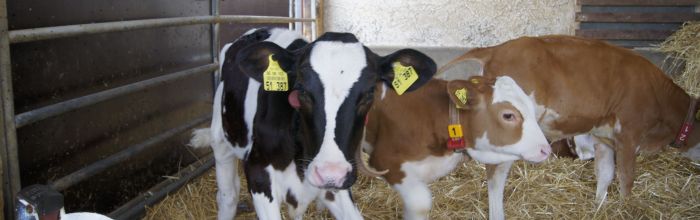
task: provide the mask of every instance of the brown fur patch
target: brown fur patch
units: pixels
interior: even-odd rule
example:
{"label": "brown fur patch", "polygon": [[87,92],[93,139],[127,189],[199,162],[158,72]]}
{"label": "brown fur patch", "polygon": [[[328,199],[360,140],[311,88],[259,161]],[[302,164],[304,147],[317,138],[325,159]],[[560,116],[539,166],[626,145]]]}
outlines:
{"label": "brown fur patch", "polygon": [[331,202],[334,201],[335,197],[336,196],[332,193],[333,192],[327,191],[325,195],[325,199]]}
{"label": "brown fur patch", "polygon": [[292,195],[291,190],[288,190],[287,194],[286,192],[286,199],[285,197],[286,202],[292,206],[292,207],[297,208],[298,204],[298,202],[295,197],[296,196]]}
{"label": "brown fur patch", "polygon": [[568,138],[568,139],[556,141],[551,144],[552,152],[553,154],[558,156],[559,157],[577,158],[575,151],[571,148],[575,148],[575,144],[571,138]]}

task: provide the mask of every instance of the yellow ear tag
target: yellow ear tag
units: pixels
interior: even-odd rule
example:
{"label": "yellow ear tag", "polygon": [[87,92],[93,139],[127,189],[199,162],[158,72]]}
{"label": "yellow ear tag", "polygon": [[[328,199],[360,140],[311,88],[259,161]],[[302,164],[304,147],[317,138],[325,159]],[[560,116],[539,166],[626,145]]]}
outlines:
{"label": "yellow ear tag", "polygon": [[393,65],[394,74],[394,78],[392,82],[392,86],[398,95],[402,95],[410,86],[418,80],[418,76],[416,72],[412,66],[404,66],[399,62],[395,62]]}
{"label": "yellow ear tag", "polygon": [[450,124],[449,126],[448,124],[449,137],[452,138],[462,138],[463,136],[462,128],[461,124]]}
{"label": "yellow ear tag", "polygon": [[479,84],[480,82],[478,79],[474,78],[469,81],[473,84]]}
{"label": "yellow ear tag", "polygon": [[466,88],[462,88],[455,91],[455,95],[459,100],[462,104],[462,105],[466,105],[468,97],[468,90],[467,92]]}
{"label": "yellow ear tag", "polygon": [[268,56],[268,61],[269,65],[263,74],[263,82],[265,91],[288,91],[288,77],[286,72],[280,67],[279,63],[272,58],[273,54]]}

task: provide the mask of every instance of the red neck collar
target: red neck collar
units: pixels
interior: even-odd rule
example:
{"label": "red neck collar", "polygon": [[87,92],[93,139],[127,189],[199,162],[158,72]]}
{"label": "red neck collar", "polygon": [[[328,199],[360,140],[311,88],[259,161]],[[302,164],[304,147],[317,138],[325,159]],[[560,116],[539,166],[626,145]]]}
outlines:
{"label": "red neck collar", "polygon": [[676,137],[672,143],[671,142],[670,146],[677,148],[681,147],[685,145],[689,135],[693,128],[696,116],[696,114],[697,100],[691,98],[691,102],[687,113],[684,121]]}

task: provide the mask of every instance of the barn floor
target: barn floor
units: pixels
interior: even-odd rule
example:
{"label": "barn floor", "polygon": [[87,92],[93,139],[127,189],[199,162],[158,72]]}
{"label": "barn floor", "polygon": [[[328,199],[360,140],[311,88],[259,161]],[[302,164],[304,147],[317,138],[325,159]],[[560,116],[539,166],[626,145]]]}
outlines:
{"label": "barn floor", "polygon": [[[506,217],[513,219],[700,219],[700,163],[695,163],[683,158],[676,152],[669,151],[658,156],[638,157],[637,175],[632,197],[626,201],[621,201],[618,195],[616,181],[610,188],[607,201],[600,207],[594,203],[595,190],[594,163],[590,161],[573,160],[568,158],[552,158],[541,164],[516,163],[512,169],[506,187],[505,197]],[[486,219],[488,215],[488,205],[484,166],[473,161],[468,161],[450,175],[432,184],[431,188],[434,196],[433,208],[430,214],[430,219]],[[216,219],[216,205],[215,196],[216,190],[215,173],[213,169],[167,198],[157,206],[149,207],[145,219]],[[366,219],[401,219],[402,204],[398,195],[383,181],[362,176],[353,188],[353,196]],[[319,213],[312,206],[307,212],[306,219],[332,219],[326,211]],[[253,211],[238,214],[237,219],[256,219]],[[245,189],[245,180],[243,180],[242,201],[250,202],[250,198]]]}

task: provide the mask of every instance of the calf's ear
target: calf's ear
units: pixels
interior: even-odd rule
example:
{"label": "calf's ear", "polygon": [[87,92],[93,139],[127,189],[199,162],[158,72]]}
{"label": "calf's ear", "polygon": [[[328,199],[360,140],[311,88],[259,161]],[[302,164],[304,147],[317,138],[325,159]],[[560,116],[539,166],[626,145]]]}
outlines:
{"label": "calf's ear", "polygon": [[448,82],[447,87],[447,92],[450,98],[450,101],[454,103],[457,108],[462,109],[471,109],[479,105],[483,98],[483,94],[485,90],[489,88],[489,83],[493,83],[486,80],[482,77],[476,76],[466,80],[453,80]]}
{"label": "calf's ear", "polygon": [[380,79],[386,83],[398,93],[399,95],[405,92],[409,92],[419,88],[431,80],[436,72],[436,64],[430,57],[418,51],[411,49],[403,49],[381,58],[379,63],[380,73],[379,79]]}
{"label": "calf's ear", "polygon": [[294,76],[292,69],[294,61],[293,58],[293,53],[271,42],[259,42],[246,47],[237,54],[236,64],[245,74],[259,82],[263,82],[263,74],[269,69],[274,69],[278,67],[288,75],[289,75],[288,79]]}

